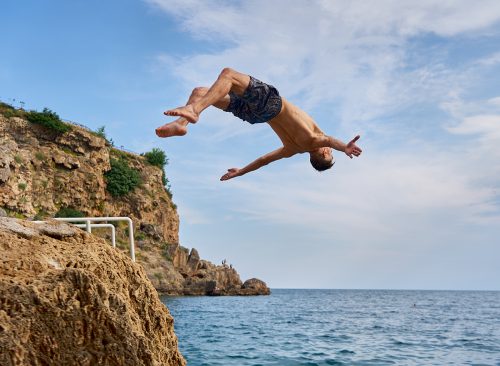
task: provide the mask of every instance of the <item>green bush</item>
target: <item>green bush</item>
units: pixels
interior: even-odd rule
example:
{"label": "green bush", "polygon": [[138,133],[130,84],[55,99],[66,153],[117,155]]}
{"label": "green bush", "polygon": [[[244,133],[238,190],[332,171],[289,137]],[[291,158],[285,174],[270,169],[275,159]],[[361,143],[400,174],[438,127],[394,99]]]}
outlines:
{"label": "green bush", "polygon": [[165,173],[165,167],[168,163],[168,159],[164,151],[158,148],[154,148],[149,152],[145,152],[147,153],[142,154],[146,159],[149,164],[156,166],[162,169],[162,183],[166,191],[170,198],[172,198],[171,186],[167,177]]}
{"label": "green bush", "polygon": [[140,184],[140,175],[138,171],[134,169],[129,167],[127,161],[120,159],[111,159],[110,162],[111,166],[111,170],[105,173],[105,177],[107,182],[107,190],[113,197],[117,197],[125,195],[136,187]]}
{"label": "green bush", "polygon": [[105,126],[103,126],[99,127],[95,132],[95,136],[96,135],[103,138],[103,139],[107,139],[105,131]]}
{"label": "green bush", "polygon": [[97,130],[93,132],[96,136],[103,138],[107,143],[108,145],[113,146],[114,146],[114,142],[112,138],[108,138],[105,131],[105,126],[102,126],[97,129]]}
{"label": "green bush", "polygon": [[56,218],[61,217],[70,218],[77,217],[85,217],[84,213],[83,213],[80,211],[71,207],[64,207],[60,209],[59,210],[55,215]]}
{"label": "green bush", "polygon": [[149,152],[147,152],[142,155],[144,156],[150,165],[156,166],[160,168],[164,168],[168,163],[168,159],[164,151],[158,148],[154,148]]}
{"label": "green bush", "polygon": [[59,134],[62,134],[72,129],[71,127],[60,120],[60,117],[54,112],[47,108],[44,108],[42,112],[33,111],[27,112],[26,118],[32,123],[38,124],[43,126],[54,131]]}
{"label": "green bush", "polygon": [[36,160],[37,159],[41,161],[45,161],[46,160],[46,156],[41,152],[39,152],[39,151],[35,153]]}

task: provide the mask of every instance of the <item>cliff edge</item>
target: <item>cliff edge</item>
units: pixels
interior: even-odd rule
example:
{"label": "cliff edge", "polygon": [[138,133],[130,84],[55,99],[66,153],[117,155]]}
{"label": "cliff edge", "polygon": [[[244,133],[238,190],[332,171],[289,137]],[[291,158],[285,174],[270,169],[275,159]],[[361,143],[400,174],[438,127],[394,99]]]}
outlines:
{"label": "cliff edge", "polygon": [[149,281],[143,268],[118,251],[113,250],[105,241],[72,226],[58,222],[38,224],[12,218],[0,218],[0,249],[2,256],[0,267],[0,365],[186,365],[177,347],[177,340],[173,328],[173,320],[167,308],[160,301],[157,293]]}
{"label": "cliff edge", "polygon": [[[263,295],[271,293],[263,281],[253,279],[243,282],[235,269],[226,265],[217,265],[202,259],[196,249],[187,249],[179,244],[179,217],[170,192],[165,186],[165,177],[162,169],[149,163],[146,157],[115,148],[101,135],[82,126],[67,123],[63,132],[29,121],[31,113],[0,103],[0,216],[4,215],[31,220],[43,220],[58,216],[67,216],[68,211],[86,216],[128,216],[134,221],[137,260],[144,268],[150,280],[159,292],[170,295]],[[120,186],[110,191],[109,173],[118,166],[128,172],[135,172],[138,185],[125,194],[113,195]],[[125,253],[128,249],[128,237],[126,226],[117,226],[117,246]],[[96,234],[109,239],[107,231],[93,230]],[[123,170],[117,173],[120,178]],[[124,183],[131,183],[123,178]]]}

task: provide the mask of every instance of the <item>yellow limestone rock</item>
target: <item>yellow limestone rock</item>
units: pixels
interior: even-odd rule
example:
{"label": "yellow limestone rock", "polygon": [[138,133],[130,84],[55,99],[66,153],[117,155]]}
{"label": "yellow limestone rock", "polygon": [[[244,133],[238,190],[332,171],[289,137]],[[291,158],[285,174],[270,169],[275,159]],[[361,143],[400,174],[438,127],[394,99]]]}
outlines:
{"label": "yellow limestone rock", "polygon": [[173,319],[165,305],[161,303],[157,293],[149,281],[142,267],[111,247],[102,240],[66,224],[54,222],[39,226],[33,223],[0,216],[0,365],[163,365],[186,365],[177,347],[177,339],[173,329]]}

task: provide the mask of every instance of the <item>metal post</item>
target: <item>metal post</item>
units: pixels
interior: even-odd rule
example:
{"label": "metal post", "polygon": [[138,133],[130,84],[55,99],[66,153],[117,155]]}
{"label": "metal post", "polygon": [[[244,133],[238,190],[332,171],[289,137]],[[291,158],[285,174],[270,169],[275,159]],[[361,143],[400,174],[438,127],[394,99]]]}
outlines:
{"label": "metal post", "polygon": [[133,223],[131,219],[127,217],[128,221],[129,233],[130,251],[130,254],[133,262],[134,261],[135,263],[135,251],[134,234]]}
{"label": "metal post", "polygon": [[[111,230],[111,241],[113,248],[116,248],[116,233],[114,225],[110,224],[90,224],[91,228],[110,228]],[[73,224],[76,226],[80,228],[86,228],[87,226],[87,224]]]}
{"label": "metal post", "polygon": [[68,222],[72,222],[85,221],[86,223],[87,231],[91,233],[91,227],[90,222],[109,221],[128,221],[129,236],[130,252],[131,259],[135,262],[135,249],[134,236],[133,221],[128,217],[85,217],[83,218],[55,218],[55,220]]}
{"label": "metal post", "polygon": [[115,248],[116,248],[116,238],[115,229],[114,225],[110,224],[112,226],[110,226],[112,234],[112,247]]}

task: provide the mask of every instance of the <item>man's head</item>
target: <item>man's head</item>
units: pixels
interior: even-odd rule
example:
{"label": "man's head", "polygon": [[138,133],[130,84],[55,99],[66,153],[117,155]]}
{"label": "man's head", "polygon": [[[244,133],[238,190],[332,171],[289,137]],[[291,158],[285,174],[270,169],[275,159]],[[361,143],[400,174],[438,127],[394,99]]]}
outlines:
{"label": "man's head", "polygon": [[334,165],[335,161],[332,153],[332,149],[328,147],[323,147],[314,150],[310,152],[310,160],[311,164],[316,170],[321,172],[330,168]]}

